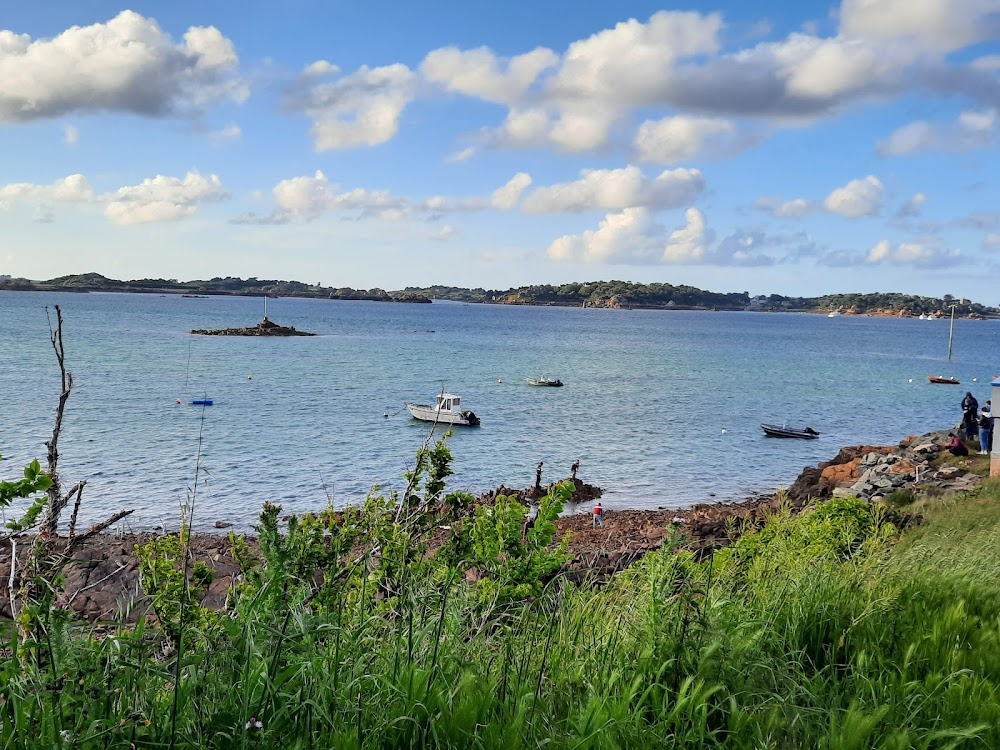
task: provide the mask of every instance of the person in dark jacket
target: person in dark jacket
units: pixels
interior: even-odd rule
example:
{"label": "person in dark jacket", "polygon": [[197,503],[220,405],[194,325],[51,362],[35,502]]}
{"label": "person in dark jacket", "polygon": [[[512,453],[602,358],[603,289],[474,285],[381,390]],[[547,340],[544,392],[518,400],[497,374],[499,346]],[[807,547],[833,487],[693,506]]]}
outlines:
{"label": "person in dark jacket", "polygon": [[971,392],[967,392],[963,400],[961,405],[963,417],[963,425],[967,440],[972,440],[976,436],[978,425],[978,418],[979,406],[977,401]]}

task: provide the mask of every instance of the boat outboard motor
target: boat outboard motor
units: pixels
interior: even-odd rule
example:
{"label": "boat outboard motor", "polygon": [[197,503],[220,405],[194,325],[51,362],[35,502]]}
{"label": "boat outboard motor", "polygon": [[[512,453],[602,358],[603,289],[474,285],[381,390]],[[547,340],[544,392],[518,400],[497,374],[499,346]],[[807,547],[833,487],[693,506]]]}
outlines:
{"label": "boat outboard motor", "polygon": [[462,417],[466,419],[470,426],[477,426],[480,424],[480,420],[475,413],[470,410],[466,410],[461,412]]}

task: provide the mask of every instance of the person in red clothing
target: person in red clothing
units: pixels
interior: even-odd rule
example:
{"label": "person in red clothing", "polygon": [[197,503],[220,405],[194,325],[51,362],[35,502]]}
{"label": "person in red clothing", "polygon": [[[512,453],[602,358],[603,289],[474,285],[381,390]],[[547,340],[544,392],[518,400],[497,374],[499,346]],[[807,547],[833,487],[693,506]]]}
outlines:
{"label": "person in red clothing", "polygon": [[603,510],[602,506],[599,501],[593,508],[593,526],[595,529],[598,525],[603,528],[604,527],[603,514]]}
{"label": "person in red clothing", "polygon": [[961,439],[954,433],[949,433],[948,442],[946,445],[947,450],[953,455],[958,456],[968,456],[969,454],[967,448]]}

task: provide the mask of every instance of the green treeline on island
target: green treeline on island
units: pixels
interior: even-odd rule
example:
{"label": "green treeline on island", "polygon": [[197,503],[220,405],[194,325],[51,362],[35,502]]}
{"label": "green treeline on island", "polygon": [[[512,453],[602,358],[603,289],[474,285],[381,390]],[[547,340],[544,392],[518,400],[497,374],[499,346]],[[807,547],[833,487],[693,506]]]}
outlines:
{"label": "green treeline on island", "polygon": [[849,293],[807,297],[786,296],[776,294],[751,296],[749,292],[713,292],[686,285],[616,281],[575,282],[558,285],[530,285],[506,289],[465,288],[448,286],[410,287],[400,290],[338,288],[293,281],[230,277],[216,277],[208,280],[142,279],[123,281],[108,278],[96,273],[60,276],[43,282],[0,275],[0,290],[55,291],[100,291],[202,295],[239,295],[398,302],[429,302],[433,299],[490,304],[539,305],[632,309],[691,309],[823,312],[895,316],[946,315],[954,305],[956,316],[984,317],[1000,315],[998,308],[949,295],[939,298],[897,293]]}

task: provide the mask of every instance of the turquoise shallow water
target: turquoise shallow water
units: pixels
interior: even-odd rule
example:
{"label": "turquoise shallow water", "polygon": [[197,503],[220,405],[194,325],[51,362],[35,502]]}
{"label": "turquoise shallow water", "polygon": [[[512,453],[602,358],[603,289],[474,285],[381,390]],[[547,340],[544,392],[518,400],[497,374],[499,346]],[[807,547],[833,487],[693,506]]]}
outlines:
{"label": "turquoise shallow water", "polygon": [[[14,478],[31,458],[43,459],[58,390],[58,372],[48,339],[45,305],[63,307],[68,364],[76,379],[61,444],[63,481],[87,480],[87,521],[122,507],[137,509],[132,527],[177,526],[178,509],[193,482],[201,430],[201,474],[197,514],[204,524],[221,518],[246,528],[266,498],[299,512],[324,506],[328,493],[338,503],[359,501],[373,484],[402,489],[404,472],[428,430],[401,410],[405,400],[429,401],[443,387],[460,395],[483,420],[480,428],[457,430],[450,443],[456,459],[450,486],[478,492],[501,484],[528,486],[538,461],[545,461],[544,481],[566,476],[574,459],[582,460],[581,478],[605,488],[606,507],[676,507],[787,486],[804,466],[829,458],[846,444],[890,442],[956,422],[966,389],[985,401],[990,377],[997,373],[998,321],[956,321],[954,362],[946,362],[948,322],[787,314],[509,307],[437,302],[431,305],[282,299],[269,301],[268,314],[277,322],[322,334],[311,338],[263,339],[190,336],[190,328],[253,325],[263,316],[262,299],[147,295],[0,293],[0,405],[0,478]],[[761,421],[813,426],[823,434],[813,442],[763,438]],[[559,376],[567,385],[561,389],[527,387],[525,376]],[[955,375],[963,386],[929,385],[929,374]],[[187,403],[203,396],[216,402],[205,410]]]}

